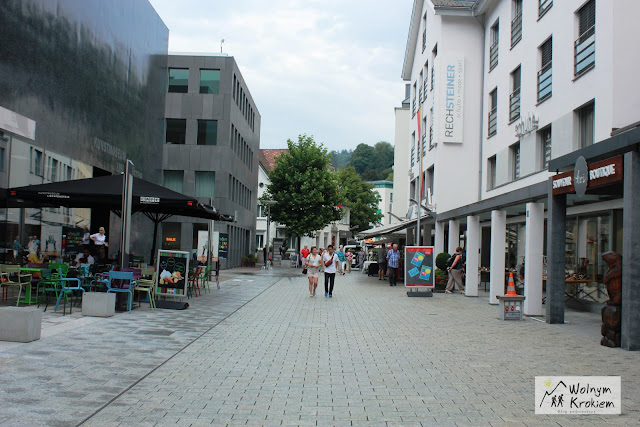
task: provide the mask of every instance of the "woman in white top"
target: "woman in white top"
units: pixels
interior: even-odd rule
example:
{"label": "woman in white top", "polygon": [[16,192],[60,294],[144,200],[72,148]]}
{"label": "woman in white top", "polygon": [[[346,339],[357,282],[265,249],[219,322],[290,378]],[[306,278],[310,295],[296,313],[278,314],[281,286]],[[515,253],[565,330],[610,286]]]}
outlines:
{"label": "woman in white top", "polygon": [[104,248],[109,246],[107,242],[106,243],[106,238],[105,231],[104,227],[100,227],[99,232],[91,235],[90,238],[93,241],[97,248],[97,252],[98,258],[102,260],[106,258],[106,252]]}
{"label": "woman in white top", "polygon": [[320,266],[322,262],[322,257],[318,254],[318,250],[316,246],[312,246],[311,250],[311,254],[307,257],[305,261],[305,265],[307,269],[307,276],[309,280],[309,288],[310,296],[315,296],[318,283]]}

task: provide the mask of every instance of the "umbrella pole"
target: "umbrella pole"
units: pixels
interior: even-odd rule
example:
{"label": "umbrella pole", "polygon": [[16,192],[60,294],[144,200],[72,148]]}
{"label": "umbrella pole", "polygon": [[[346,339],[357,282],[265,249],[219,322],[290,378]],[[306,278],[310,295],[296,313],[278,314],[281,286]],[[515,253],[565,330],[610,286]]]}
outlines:
{"label": "umbrella pole", "polygon": [[156,248],[157,234],[158,226],[158,222],[154,220],[154,228],[152,246],[150,260],[150,265],[154,265],[154,257]]}

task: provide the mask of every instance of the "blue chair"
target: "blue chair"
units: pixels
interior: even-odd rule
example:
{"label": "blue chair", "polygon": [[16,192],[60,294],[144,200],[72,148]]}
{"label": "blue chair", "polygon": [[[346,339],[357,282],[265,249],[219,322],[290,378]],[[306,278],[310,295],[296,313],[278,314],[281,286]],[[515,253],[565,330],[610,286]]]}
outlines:
{"label": "blue chair", "polygon": [[[107,293],[111,292],[120,293],[127,293],[128,295],[127,303],[128,311],[131,312],[135,286],[136,286],[136,282],[133,278],[133,272],[111,271],[109,273],[109,278],[107,282]],[[114,287],[115,284],[114,281],[120,281],[120,287]]]}
{"label": "blue chair", "polygon": [[59,267],[58,272],[59,278],[52,279],[60,283],[60,290],[56,304],[54,308],[54,312],[56,311],[63,296],[65,297],[63,308],[63,315],[65,314],[66,308],[66,296],[69,295],[71,296],[70,303],[70,313],[71,315],[73,304],[73,297],[76,291],[80,291],[84,294],[84,289],[81,285],[80,279],[76,278],[69,278],[63,277],[63,269]]}

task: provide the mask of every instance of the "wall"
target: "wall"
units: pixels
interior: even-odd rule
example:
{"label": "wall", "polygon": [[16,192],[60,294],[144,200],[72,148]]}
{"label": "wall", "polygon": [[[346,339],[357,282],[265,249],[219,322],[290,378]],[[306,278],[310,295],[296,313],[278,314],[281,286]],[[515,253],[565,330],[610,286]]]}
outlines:
{"label": "wall", "polygon": [[[409,206],[408,201],[409,197],[408,192],[408,183],[409,161],[410,150],[409,146],[410,142],[409,126],[410,116],[410,112],[408,108],[401,108],[397,107],[394,109],[395,121],[394,152],[394,167],[393,165],[394,177],[393,183],[394,193],[393,214],[401,218],[405,218]],[[392,217],[392,224],[399,221]]]}

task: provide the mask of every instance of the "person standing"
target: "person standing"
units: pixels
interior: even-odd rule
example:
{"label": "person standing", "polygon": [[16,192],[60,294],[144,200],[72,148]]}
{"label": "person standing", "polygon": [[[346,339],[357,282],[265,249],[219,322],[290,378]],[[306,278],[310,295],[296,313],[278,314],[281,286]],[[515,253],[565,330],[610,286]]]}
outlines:
{"label": "person standing", "polygon": [[341,245],[336,253],[336,254],[338,258],[340,269],[340,274],[344,275],[345,274],[345,270],[346,258],[344,254],[342,246]]}
{"label": "person standing", "polygon": [[361,247],[359,252],[358,253],[358,261],[360,272],[362,272],[364,268],[364,265],[366,257],[366,253],[364,249],[364,248]]}
{"label": "person standing", "polygon": [[389,280],[390,286],[396,286],[400,255],[397,244],[393,244],[392,249],[388,251],[386,257],[389,269]]}
{"label": "person standing", "polygon": [[94,243],[96,247],[96,252],[99,260],[103,260],[106,259],[106,253],[105,248],[108,248],[108,243],[106,242],[106,238],[105,231],[104,227],[100,227],[98,233],[93,234],[89,237]]}
{"label": "person standing", "polygon": [[18,256],[20,252],[21,246],[17,238],[15,238],[12,245],[13,255],[14,262],[18,263]]}
{"label": "person standing", "polygon": [[307,269],[307,276],[309,280],[309,288],[310,296],[313,297],[315,296],[319,278],[320,266],[322,263],[322,258],[319,254],[316,246],[311,246],[311,252],[305,259],[305,264],[304,264]]}
{"label": "person standing", "polygon": [[82,241],[83,247],[88,248],[90,249],[91,239],[91,234],[87,226],[83,227],[83,236]]}
{"label": "person standing", "polygon": [[332,297],[336,274],[337,270],[337,266],[339,262],[338,258],[333,249],[333,245],[328,245],[327,251],[323,257],[324,275],[325,297]]}
{"label": "person standing", "polygon": [[347,272],[351,273],[352,262],[353,258],[353,254],[350,250],[346,252],[346,266]]}
{"label": "person standing", "polygon": [[445,293],[452,294],[456,283],[457,284],[461,294],[465,294],[465,289],[464,284],[462,278],[462,268],[463,264],[462,255],[462,248],[457,246],[456,252],[451,259],[451,263],[447,270],[449,274],[449,278]]}
{"label": "person standing", "polygon": [[386,256],[387,252],[383,244],[377,251],[378,273],[379,280],[384,280],[384,278],[387,266],[387,260]]}
{"label": "person standing", "polygon": [[310,252],[307,245],[304,245],[304,247],[300,252],[301,259],[301,263],[304,267],[305,266],[306,258],[309,256]]}

